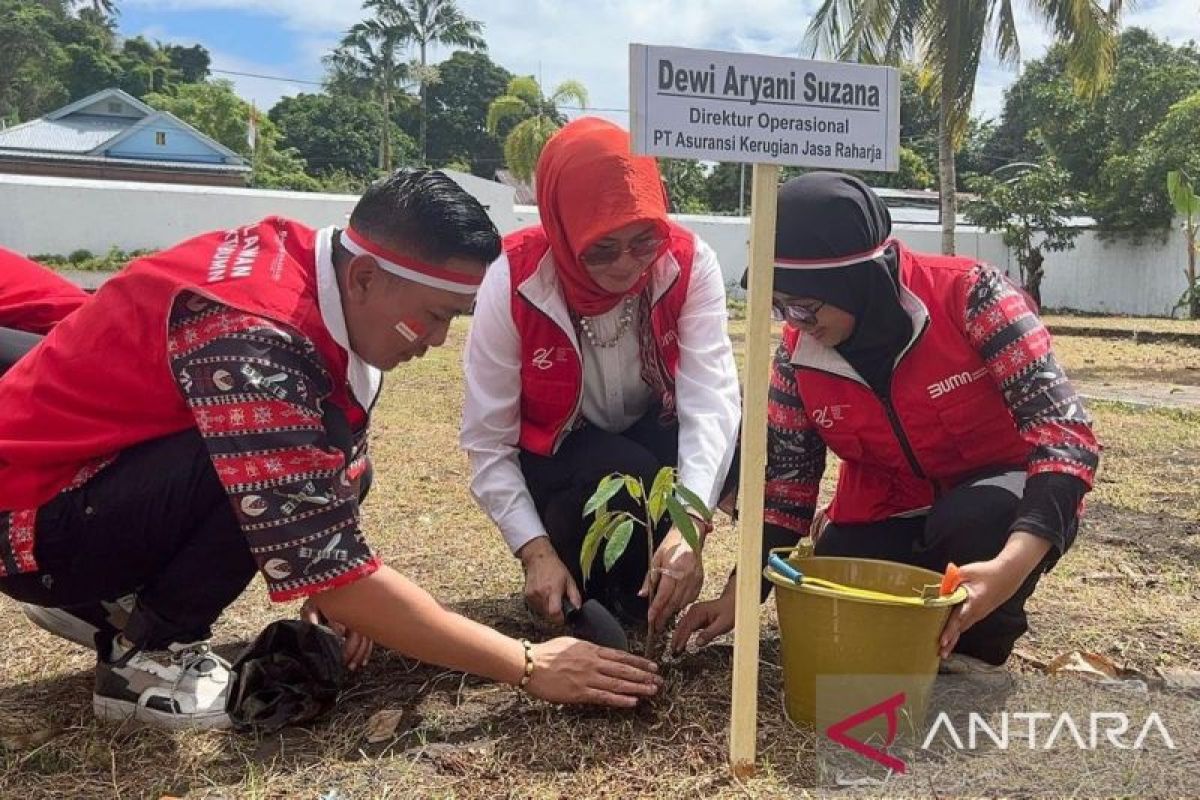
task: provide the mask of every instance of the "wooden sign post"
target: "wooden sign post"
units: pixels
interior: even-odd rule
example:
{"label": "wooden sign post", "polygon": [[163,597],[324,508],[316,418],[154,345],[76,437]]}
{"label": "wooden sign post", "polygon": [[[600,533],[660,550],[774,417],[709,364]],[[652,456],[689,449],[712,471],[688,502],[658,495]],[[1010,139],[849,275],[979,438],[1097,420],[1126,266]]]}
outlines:
{"label": "wooden sign post", "polygon": [[743,388],[738,558],[730,740],[730,761],[736,775],[753,773],[756,752],[759,619],[768,394],[772,348],[770,334],[777,196],[780,165],[859,170],[896,171],[899,165],[899,77],[895,69],[754,55],[634,44],[631,48],[631,130],[634,152],[663,157],[753,163],[746,348]]}

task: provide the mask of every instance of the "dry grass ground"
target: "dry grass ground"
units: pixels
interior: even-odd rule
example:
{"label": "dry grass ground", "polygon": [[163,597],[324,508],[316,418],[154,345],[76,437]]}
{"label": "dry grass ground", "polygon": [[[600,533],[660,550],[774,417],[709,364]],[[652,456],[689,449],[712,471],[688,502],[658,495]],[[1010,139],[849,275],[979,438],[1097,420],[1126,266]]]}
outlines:
{"label": "dry grass ground", "polygon": [[[0,739],[16,747],[0,751],[0,798],[203,797],[295,798],[504,797],[798,797],[812,784],[813,735],[790,726],[780,710],[777,632],[771,607],[764,613],[760,703],[760,772],[745,784],[732,780],[725,765],[730,649],[724,641],[664,668],[667,690],[653,703],[631,714],[559,709],[518,699],[511,690],[382,654],[352,681],[337,712],[320,724],[265,739],[233,734],[177,734],[95,723],[89,708],[91,654],[30,628],[13,603],[0,602]],[[1144,672],[1163,665],[1200,668],[1200,620],[1195,613],[1200,573],[1200,416],[1099,404],[1093,410],[1107,458],[1076,550],[1048,577],[1031,603],[1031,633],[1021,642],[1017,670],[1075,648],[1097,651]],[[365,527],[384,558],[457,610],[514,634],[533,635],[516,597],[520,587],[519,569],[466,491],[467,465],[455,442],[461,395],[459,356],[466,325],[459,325],[446,348],[392,375],[375,421],[376,484],[365,510]],[[219,624],[217,636],[228,654],[287,608],[271,608],[257,582]],[[1178,365],[1187,354],[1159,345],[1143,345],[1121,359],[1122,371],[1136,380],[1145,364]],[[733,561],[733,539],[726,525],[705,554],[710,577],[706,593],[716,592]],[[1112,343],[1079,340],[1062,349],[1068,368],[1109,367]],[[386,745],[366,744],[366,719],[383,708],[405,710],[399,737]],[[1020,766],[987,778],[1000,793]],[[956,770],[984,769],[966,757]]]}
{"label": "dry grass ground", "polygon": [[1200,320],[1125,317],[1121,316],[1093,316],[1069,314],[1045,314],[1042,318],[1049,325],[1058,329],[1087,327],[1096,329],[1135,330],[1156,333],[1189,334],[1196,335],[1200,334]]}

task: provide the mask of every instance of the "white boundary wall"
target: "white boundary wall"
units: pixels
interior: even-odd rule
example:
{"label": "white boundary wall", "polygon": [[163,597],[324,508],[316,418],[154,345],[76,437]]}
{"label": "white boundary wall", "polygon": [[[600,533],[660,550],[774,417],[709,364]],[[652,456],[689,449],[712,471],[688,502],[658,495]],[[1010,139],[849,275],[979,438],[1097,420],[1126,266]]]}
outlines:
{"label": "white boundary wall", "polygon": [[[270,215],[281,215],[317,228],[346,222],[358,196],[330,194],[270,191],[236,188],[0,175],[0,245],[23,253],[65,255],[83,248],[100,256],[114,246],[125,251],[162,248],[203,232],[240,226]],[[512,188],[451,170],[446,173],[481,201],[499,229],[514,228]]]}
{"label": "white boundary wall", "polygon": [[[1086,230],[1076,241],[1073,250],[1047,254],[1042,292],[1043,304],[1049,308],[1128,315],[1169,316],[1187,284],[1183,274],[1186,256],[1183,233],[1177,226],[1166,236],[1152,235],[1136,245],[1126,239],[1106,243],[1096,231]],[[748,259],[749,225],[748,218],[680,215],[674,218],[706,240],[719,254],[727,284],[739,283]],[[1019,267],[999,233],[988,233],[977,227],[961,226],[955,234],[959,253],[975,257],[1005,271],[1019,281]],[[936,225],[896,224],[895,235],[916,251],[940,252],[941,232]],[[516,222],[525,226],[537,221],[537,207],[516,206]]]}
{"label": "white boundary wall", "polygon": [[[124,250],[160,248],[205,231],[237,226],[275,213],[315,226],[344,223],[357,198],[352,196],[209,187],[0,175],[0,245],[21,252],[65,255],[82,248],[101,255],[113,246]],[[1137,245],[1125,240],[1105,242],[1093,230],[1083,233],[1069,252],[1048,254],[1042,300],[1049,307],[1118,314],[1168,316],[1185,287],[1183,233],[1176,227],[1167,237],[1152,236]],[[743,217],[678,215],[677,220],[700,235],[717,251],[728,284],[737,284],[745,269],[748,252],[749,222]],[[483,202],[502,234],[537,221],[537,208],[513,205],[513,189],[461,173],[447,173]],[[1018,267],[998,234],[989,234],[977,228],[961,227],[956,238],[960,252],[994,264],[1015,277]],[[895,234],[916,250],[938,252],[941,232],[934,226],[900,224]]]}

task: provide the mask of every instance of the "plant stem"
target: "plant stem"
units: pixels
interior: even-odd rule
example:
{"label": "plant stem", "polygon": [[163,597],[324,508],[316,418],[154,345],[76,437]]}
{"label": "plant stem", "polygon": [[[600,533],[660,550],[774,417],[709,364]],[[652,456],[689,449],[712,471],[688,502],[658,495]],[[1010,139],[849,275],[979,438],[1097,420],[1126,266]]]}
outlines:
{"label": "plant stem", "polygon": [[[649,500],[643,483],[642,487],[642,504],[646,519],[646,530],[648,550],[647,573],[649,578],[647,599],[649,606],[653,604],[657,584],[652,573],[654,552],[654,539],[655,527],[650,515]],[[644,652],[646,659],[654,660],[656,653],[657,636],[648,623]]]}

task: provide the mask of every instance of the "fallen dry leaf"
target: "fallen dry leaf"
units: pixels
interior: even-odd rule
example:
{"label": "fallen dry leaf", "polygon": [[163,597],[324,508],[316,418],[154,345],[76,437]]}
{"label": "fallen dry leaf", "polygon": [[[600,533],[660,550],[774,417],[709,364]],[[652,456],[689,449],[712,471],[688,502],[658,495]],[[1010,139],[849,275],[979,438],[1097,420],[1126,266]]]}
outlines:
{"label": "fallen dry leaf", "polygon": [[1100,654],[1090,653],[1079,651],[1072,651],[1057,656],[1047,664],[1045,672],[1052,675],[1063,673],[1075,674],[1086,678],[1100,680],[1114,680],[1121,676],[1122,670],[1111,660]]}
{"label": "fallen dry leaf", "polygon": [[403,717],[403,711],[398,709],[386,709],[375,713],[368,720],[367,727],[366,742],[370,744],[379,744],[390,740],[395,737],[396,730]]}

